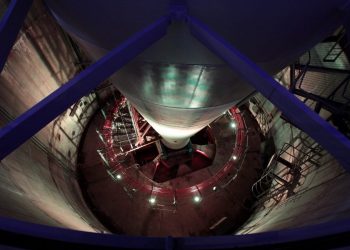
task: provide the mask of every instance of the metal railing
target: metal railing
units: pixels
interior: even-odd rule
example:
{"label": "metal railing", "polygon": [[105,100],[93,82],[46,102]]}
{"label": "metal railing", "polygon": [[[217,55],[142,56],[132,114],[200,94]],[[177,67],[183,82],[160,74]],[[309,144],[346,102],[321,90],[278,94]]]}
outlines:
{"label": "metal railing", "polygon": [[[277,204],[282,200],[286,199],[295,194],[302,185],[305,180],[307,174],[313,169],[317,169],[320,165],[320,159],[323,157],[324,153],[322,148],[304,133],[302,133],[290,143],[285,143],[278,153],[273,155],[267,167],[260,178],[252,187],[252,192],[256,199],[255,207],[268,204],[270,206]],[[271,200],[273,204],[269,204]]]}
{"label": "metal railing", "polygon": [[[138,149],[140,147],[133,148],[127,145],[120,145],[113,136],[112,130],[114,121],[117,121],[120,114],[120,108],[123,108],[123,100],[117,103],[108,114],[101,133],[106,143],[106,148],[99,151],[102,160],[107,171],[114,181],[119,182],[127,193],[130,198],[141,193],[148,197],[157,197],[157,203],[152,207],[155,209],[163,209],[176,211],[176,206],[180,204],[192,201],[194,195],[198,195],[202,197],[215,193],[218,189],[223,189],[235,180],[240,169],[244,161],[248,140],[247,129],[243,118],[238,108],[230,108],[229,113],[236,124],[236,139],[234,148],[232,150],[230,158],[222,168],[211,177],[195,185],[187,187],[174,189],[170,188],[163,184],[154,181],[140,171],[139,170],[139,165],[132,160],[131,152]],[[125,108],[125,112],[130,111]],[[126,117],[131,117],[124,113]],[[126,133],[126,131],[122,129],[122,132]],[[136,137],[132,142],[136,142]],[[155,143],[155,141],[149,143]]]}

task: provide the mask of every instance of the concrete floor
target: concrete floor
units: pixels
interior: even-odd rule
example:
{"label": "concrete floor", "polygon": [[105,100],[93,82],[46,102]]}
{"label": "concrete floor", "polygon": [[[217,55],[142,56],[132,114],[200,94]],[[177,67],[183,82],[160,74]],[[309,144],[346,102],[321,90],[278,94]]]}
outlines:
{"label": "concrete floor", "polygon": [[[260,136],[257,130],[255,121],[251,117],[247,111],[241,113],[246,124],[249,129],[247,133],[247,146],[244,159],[242,159],[242,166],[232,182],[232,173],[227,173],[224,182],[218,183],[218,188],[201,194],[202,198],[201,203],[194,203],[193,195],[189,196],[178,194],[178,202],[174,205],[169,205],[169,202],[161,197],[157,197],[156,203],[152,205],[149,200],[151,194],[140,190],[132,189],[124,179],[117,181],[113,180],[107,172],[96,150],[104,147],[96,132],[96,128],[101,128],[105,119],[98,113],[92,120],[83,140],[79,159],[80,183],[87,202],[100,221],[114,233],[133,235],[158,236],[179,236],[214,235],[232,232],[232,230],[242,224],[251,215],[250,206],[253,200],[251,193],[251,186],[256,181],[261,170],[260,147]],[[174,189],[198,183],[212,176],[217,171],[222,168],[231,155],[234,144],[234,135],[229,125],[230,119],[224,116],[214,124],[212,124],[213,132],[216,142],[217,152],[212,166],[205,168],[161,184]],[[134,171],[129,173],[128,179],[132,173],[137,177],[138,173]]]}

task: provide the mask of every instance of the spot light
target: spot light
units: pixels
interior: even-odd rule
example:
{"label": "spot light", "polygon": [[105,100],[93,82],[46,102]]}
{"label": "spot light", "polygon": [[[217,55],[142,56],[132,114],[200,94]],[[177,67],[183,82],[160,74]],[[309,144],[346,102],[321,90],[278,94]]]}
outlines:
{"label": "spot light", "polygon": [[230,128],[236,128],[236,123],[235,122],[231,122],[230,126],[232,127]]}
{"label": "spot light", "polygon": [[152,197],[149,199],[149,203],[152,204],[152,205],[156,203],[156,198],[154,197]]}
{"label": "spot light", "polygon": [[214,191],[218,190],[217,189],[217,186],[215,186],[211,189]]}
{"label": "spot light", "polygon": [[122,176],[119,174],[117,174],[116,177],[119,181],[120,180],[122,179]]}
{"label": "spot light", "polygon": [[197,203],[201,202],[202,198],[198,195],[196,195],[196,197],[195,195],[193,199],[195,203]]}
{"label": "spot light", "polygon": [[234,159],[232,160],[237,160],[237,156],[234,155],[232,158]]}

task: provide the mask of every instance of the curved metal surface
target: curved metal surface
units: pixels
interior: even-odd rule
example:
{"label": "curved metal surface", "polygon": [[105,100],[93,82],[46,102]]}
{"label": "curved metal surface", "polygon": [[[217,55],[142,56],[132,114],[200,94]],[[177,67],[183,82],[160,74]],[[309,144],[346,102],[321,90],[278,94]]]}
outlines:
{"label": "curved metal surface", "polygon": [[[172,148],[181,148],[187,139],[212,121],[224,111],[252,92],[252,88],[227,67],[223,62],[192,37],[184,21],[177,20],[169,27],[167,35],[128,64],[112,78],[117,87],[134,105],[145,118]],[[276,73],[315,43],[331,32],[339,25],[340,19],[335,15],[340,5],[344,4],[344,0],[327,1],[320,6],[318,0],[302,1],[302,9],[298,3],[273,0],[265,1],[252,1],[251,5],[243,1],[207,1],[189,0],[184,2],[190,15],[205,22],[271,75]],[[48,5],[62,26],[77,38],[95,60],[138,29],[160,15],[169,13],[169,1],[135,1],[131,5],[124,1],[106,1],[102,3],[91,0],[84,2],[83,6],[67,1],[47,0]],[[315,12],[314,5],[319,6]]]}

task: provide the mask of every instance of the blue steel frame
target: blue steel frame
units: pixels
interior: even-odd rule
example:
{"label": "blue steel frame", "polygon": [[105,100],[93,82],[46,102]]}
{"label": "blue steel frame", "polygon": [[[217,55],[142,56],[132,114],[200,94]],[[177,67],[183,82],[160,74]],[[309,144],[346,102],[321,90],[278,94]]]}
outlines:
{"label": "blue steel frame", "polygon": [[0,22],[0,49],[1,47],[0,54],[0,72],[1,72],[6,62],[7,58],[16,39],[17,35],[21,28],[24,21],[29,10],[33,0],[12,0],[9,5],[7,10],[2,18]]}
{"label": "blue steel frame", "polygon": [[[12,219],[0,218],[0,244],[19,247],[26,247],[30,244],[40,244],[44,242],[53,248],[72,247],[85,248],[97,247],[102,248],[114,247],[128,249],[221,249],[263,247],[304,246],[308,244],[312,247],[316,242],[320,243],[326,240],[325,244],[329,243],[334,244],[329,246],[342,246],[350,244],[350,221],[331,222],[323,224],[290,230],[235,236],[201,237],[174,238],[170,237],[163,238],[119,236],[107,234],[97,234],[50,227],[17,221]],[[0,160],[5,157],[37,132],[71,105],[93,89],[100,83],[153,43],[165,35],[171,16],[166,16],[136,34],[84,71],[6,126],[0,130]],[[270,100],[297,125],[311,136],[340,161],[346,169],[350,172],[350,163],[347,155],[350,151],[350,142],[342,135],[310,110],[302,103],[246,57],[203,24],[191,17],[187,17],[194,36],[227,62],[232,68]],[[6,16],[1,22],[0,33],[1,48],[5,48],[0,54],[0,62],[6,59],[20,27],[29,8],[31,1],[25,0],[13,0]],[[184,17],[182,12],[180,16],[175,12],[175,19]],[[15,29],[11,29],[7,26],[15,23]]]}
{"label": "blue steel frame", "polygon": [[40,246],[44,245],[48,249],[122,249],[183,250],[228,249],[255,249],[259,248],[268,249],[328,249],[339,248],[350,245],[350,219],[292,229],[252,234],[225,236],[191,237],[142,237],[126,236],[110,234],[101,234],[72,230],[29,223],[7,218],[0,218],[0,248],[5,245],[15,247],[36,249],[36,246]]}
{"label": "blue steel frame", "polygon": [[276,106],[280,110],[286,115],[286,117],[310,136],[339,161],[346,170],[350,172],[350,140],[338,131],[313,111],[265,72],[257,66],[257,65],[217,34],[212,31],[204,24],[192,17],[188,17],[188,21],[193,35],[208,48],[227,63],[233,71],[237,73]]}
{"label": "blue steel frame", "polygon": [[169,16],[165,16],[128,39],[126,41],[95,63],[76,76],[71,80],[35,105],[16,119],[0,130],[0,160],[1,160],[31,137],[41,129],[82,97],[90,92],[106,79],[141,52],[166,34],[166,29],[170,21]]}

